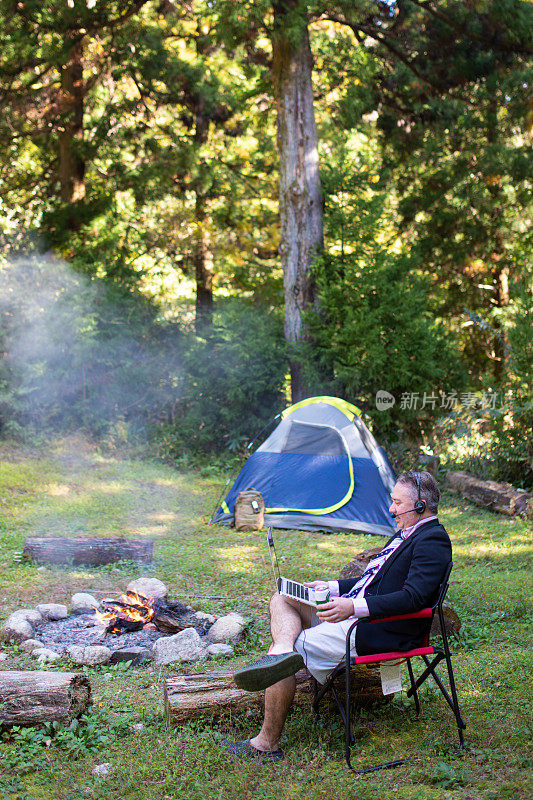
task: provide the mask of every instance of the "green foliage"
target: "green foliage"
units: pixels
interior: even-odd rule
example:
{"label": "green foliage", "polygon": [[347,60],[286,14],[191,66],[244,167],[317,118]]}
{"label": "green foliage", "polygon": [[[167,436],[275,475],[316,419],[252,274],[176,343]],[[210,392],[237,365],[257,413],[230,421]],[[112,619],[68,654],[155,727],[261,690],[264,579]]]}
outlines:
{"label": "green foliage", "polygon": [[185,449],[199,452],[242,449],[243,444],[253,439],[284,405],[283,390],[287,366],[280,318],[251,304],[232,301],[217,306],[214,323],[204,336],[190,337],[183,361],[184,377],[182,395],[174,410],[172,418],[156,433],[161,452],[174,459],[180,456]]}
{"label": "green foliage", "polygon": [[286,366],[281,321],[279,316],[249,302],[235,300],[217,305],[213,324],[198,336],[184,324],[157,319],[156,310],[141,298],[112,290],[107,284],[75,274],[67,266],[45,259],[34,258],[17,262],[3,268],[2,323],[1,332],[7,357],[2,364],[0,405],[5,434],[34,436],[44,431],[86,431],[114,446],[146,442],[147,434],[156,439],[158,452],[166,457],[177,458],[186,450],[197,452],[228,450],[238,452],[283,407]]}
{"label": "green foliage", "polygon": [[442,787],[445,789],[453,789],[457,787],[465,786],[469,781],[469,773],[465,768],[457,767],[448,764],[442,761],[439,761],[434,764],[426,772],[421,774],[421,777],[433,785]]}
{"label": "green foliage", "polygon": [[128,722],[101,709],[86,712],[66,726],[56,721],[50,722],[38,729],[15,726],[2,735],[2,739],[10,745],[3,754],[3,765],[22,774],[30,772],[42,765],[42,753],[51,747],[58,748],[67,758],[74,759],[88,752],[107,748],[119,738],[129,734]]}
{"label": "green foliage", "polygon": [[[378,121],[386,163],[394,172],[402,237],[416,247],[423,267],[432,279],[431,293],[437,302],[438,313],[448,320],[470,365],[472,382],[491,376],[499,386],[502,382],[501,316],[523,268],[525,251],[531,252],[531,227],[527,223],[531,201],[528,177],[531,172],[533,154],[524,88],[531,85],[531,4],[513,0],[502,3],[490,0],[481,4],[460,3],[450,0],[439,5],[439,14],[429,13],[418,4],[408,3],[403,24],[407,59],[400,61],[384,53],[388,66],[374,85],[381,105]],[[463,316],[465,306],[485,318],[491,327],[471,329]]]}
{"label": "green foliage", "polygon": [[[193,287],[223,296],[240,295],[281,308],[274,90],[271,83],[272,45],[278,18],[284,19],[286,40],[297,46],[307,13],[314,61],[314,89],[324,195],[326,255],[315,272],[322,304],[312,324],[320,359],[304,344],[299,354],[309,372],[309,389],[345,395],[373,413],[377,434],[385,434],[401,458],[423,440],[428,446],[436,409],[399,408],[403,393],[445,390],[497,391],[505,396],[505,412],[474,421],[471,452],[482,425],[478,463],[485,474],[528,486],[532,475],[530,343],[531,298],[526,282],[532,230],[528,223],[531,164],[531,4],[520,0],[444,1],[438,5],[367,0],[273,3],[268,0],[198,0],[185,4],[102,0],[88,5],[59,2],[14,4],[0,0],[0,87],[5,104],[0,123],[0,159],[10,168],[0,171],[0,248],[15,255],[37,240],[74,265],[77,277],[66,293],[39,277],[45,309],[8,318],[20,297],[6,299],[0,333],[6,355],[0,363],[0,414],[3,434],[39,437],[43,429],[87,429],[114,447],[143,438],[147,428],[163,437],[158,451],[191,464],[222,445],[236,454],[280,403],[283,380],[254,341],[249,343],[259,384],[269,385],[263,398],[246,375],[247,357],[231,339],[230,328],[243,338],[249,331],[217,319],[214,330],[198,337],[190,333]],[[381,387],[396,396],[394,409],[375,414],[374,395]],[[278,335],[261,329],[257,335],[267,349]],[[27,350],[30,331],[39,346]],[[23,343],[13,360],[15,335]],[[43,320],[53,305],[54,320]]]}
{"label": "green foliage", "polygon": [[[370,412],[377,432],[393,438],[398,428],[412,436],[430,430],[435,409],[410,406],[401,402],[403,393],[418,393],[420,399],[440,388],[451,386],[456,389],[461,385],[462,375],[452,342],[443,325],[435,320],[428,292],[428,283],[416,258],[387,239],[393,228],[392,212],[387,197],[377,188],[372,190],[369,185],[373,162],[373,144],[362,140],[355,155],[346,147],[340,147],[324,172],[324,188],[326,195],[326,228],[330,245],[328,253],[315,263],[314,274],[317,295],[316,310],[308,318],[314,347],[322,365],[334,374],[328,392],[346,397]],[[377,390],[389,391],[397,401],[391,408],[376,412],[375,397]]]}

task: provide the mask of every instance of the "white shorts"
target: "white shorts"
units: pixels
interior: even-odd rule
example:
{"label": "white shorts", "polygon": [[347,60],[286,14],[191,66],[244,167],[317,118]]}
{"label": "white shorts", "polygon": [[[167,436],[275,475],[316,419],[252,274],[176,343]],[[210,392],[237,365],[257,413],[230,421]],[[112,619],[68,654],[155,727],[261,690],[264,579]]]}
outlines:
{"label": "white shorts", "polygon": [[[320,622],[313,611],[311,622],[312,627],[302,630],[295,643],[294,648],[303,657],[308,670],[320,684],[324,683],[331,672],[345,657],[347,632],[355,620],[354,617],[336,623]],[[356,655],[354,644],[355,640],[356,628],[351,633],[351,657]]]}

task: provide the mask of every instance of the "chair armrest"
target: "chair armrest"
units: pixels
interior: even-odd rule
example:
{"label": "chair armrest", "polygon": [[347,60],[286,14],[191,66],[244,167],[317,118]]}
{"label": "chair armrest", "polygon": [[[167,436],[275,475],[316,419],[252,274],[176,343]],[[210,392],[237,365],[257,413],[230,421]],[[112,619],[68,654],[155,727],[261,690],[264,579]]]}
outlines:
{"label": "chair armrest", "polygon": [[413,619],[428,619],[433,617],[433,608],[426,608],[417,612],[385,617],[372,617],[362,618],[359,622],[367,621],[371,624],[388,621],[395,621]]}

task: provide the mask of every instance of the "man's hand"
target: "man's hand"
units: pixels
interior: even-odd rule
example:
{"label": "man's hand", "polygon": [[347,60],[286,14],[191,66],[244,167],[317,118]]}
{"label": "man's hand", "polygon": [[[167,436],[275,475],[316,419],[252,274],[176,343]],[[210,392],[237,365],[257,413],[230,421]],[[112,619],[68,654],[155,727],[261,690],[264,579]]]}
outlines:
{"label": "man's hand", "polygon": [[318,619],[322,622],[339,622],[348,618],[354,615],[354,605],[352,599],[340,597],[330,599],[327,603],[321,604],[316,611]]}
{"label": "man's hand", "polygon": [[327,581],[319,580],[314,580],[316,581],[304,582],[304,586],[311,588],[329,588],[329,585]]}

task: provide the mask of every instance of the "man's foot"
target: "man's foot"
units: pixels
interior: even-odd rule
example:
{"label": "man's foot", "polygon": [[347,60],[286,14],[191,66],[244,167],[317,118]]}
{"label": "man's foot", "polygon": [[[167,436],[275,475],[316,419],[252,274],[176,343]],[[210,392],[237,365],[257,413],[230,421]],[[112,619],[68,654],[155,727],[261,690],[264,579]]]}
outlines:
{"label": "man's foot", "polygon": [[228,752],[245,759],[259,758],[265,761],[276,761],[284,758],[284,754],[281,748],[274,751],[261,751],[251,745],[250,738],[242,741],[223,740],[221,743],[222,747]]}
{"label": "man's foot", "polygon": [[300,669],[304,667],[303,657],[298,653],[292,652],[281,654],[267,654],[255,662],[244,667],[234,673],[234,681],[237,686],[247,691],[260,691],[294,674]]}

